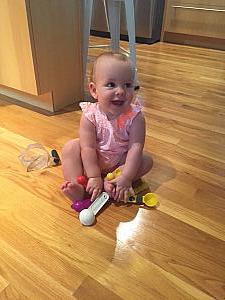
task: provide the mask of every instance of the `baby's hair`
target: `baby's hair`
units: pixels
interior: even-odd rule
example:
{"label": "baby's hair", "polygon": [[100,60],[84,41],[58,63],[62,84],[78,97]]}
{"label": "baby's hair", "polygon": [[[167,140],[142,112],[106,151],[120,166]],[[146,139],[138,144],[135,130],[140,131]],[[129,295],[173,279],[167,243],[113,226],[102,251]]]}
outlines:
{"label": "baby's hair", "polygon": [[132,72],[133,72],[133,76],[135,76],[135,69],[132,65],[130,58],[126,55],[122,53],[116,52],[105,52],[101,54],[96,58],[91,71],[90,76],[90,81],[95,81],[95,75],[97,62],[102,58],[114,58],[118,60],[118,61],[127,62],[129,64],[130,64]]}

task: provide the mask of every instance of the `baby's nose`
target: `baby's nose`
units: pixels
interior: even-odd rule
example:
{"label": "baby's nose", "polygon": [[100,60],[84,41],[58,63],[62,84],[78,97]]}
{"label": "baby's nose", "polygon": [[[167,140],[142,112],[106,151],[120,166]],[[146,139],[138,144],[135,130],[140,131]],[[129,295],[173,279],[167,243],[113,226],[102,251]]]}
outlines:
{"label": "baby's nose", "polygon": [[125,92],[125,90],[123,86],[118,86],[116,92],[118,95],[124,94]]}

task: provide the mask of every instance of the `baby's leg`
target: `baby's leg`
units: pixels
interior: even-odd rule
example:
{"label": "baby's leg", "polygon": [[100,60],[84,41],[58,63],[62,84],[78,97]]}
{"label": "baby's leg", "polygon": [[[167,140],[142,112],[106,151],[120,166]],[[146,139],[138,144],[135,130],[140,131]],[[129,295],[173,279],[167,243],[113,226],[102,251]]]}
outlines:
{"label": "baby's leg", "polygon": [[[133,182],[139,179],[150,171],[153,165],[153,161],[151,156],[147,153],[143,153],[140,166],[133,180]],[[126,157],[126,155],[122,160],[119,168],[123,169],[125,163]]]}
{"label": "baby's leg", "polygon": [[[150,171],[153,165],[153,161],[150,155],[146,153],[143,153],[141,164],[133,180],[133,182],[134,182],[139,179]],[[115,191],[115,187],[110,181],[104,180],[104,190],[109,193],[109,194],[113,199]],[[122,159],[120,168],[123,169],[126,158],[126,156]]]}
{"label": "baby's leg", "polygon": [[72,200],[80,200],[84,199],[85,191],[84,187],[81,185],[77,183],[77,176],[83,175],[83,166],[81,158],[81,154],[79,139],[75,139],[68,142],[64,147],[62,151],[62,168],[65,181],[61,187],[62,190],[67,197]]}
{"label": "baby's leg", "polygon": [[[150,171],[153,165],[153,161],[150,155],[146,153],[143,153],[143,155],[141,159],[141,163],[139,168],[134,178],[133,179],[133,183],[139,179]],[[116,188],[114,184],[110,183],[110,181],[104,180],[104,187],[105,191],[109,193],[110,197],[114,198],[116,193]],[[121,162],[121,164],[119,168],[123,170],[124,165],[126,158],[125,156],[124,158]],[[124,194],[124,199],[126,199],[126,194]]]}

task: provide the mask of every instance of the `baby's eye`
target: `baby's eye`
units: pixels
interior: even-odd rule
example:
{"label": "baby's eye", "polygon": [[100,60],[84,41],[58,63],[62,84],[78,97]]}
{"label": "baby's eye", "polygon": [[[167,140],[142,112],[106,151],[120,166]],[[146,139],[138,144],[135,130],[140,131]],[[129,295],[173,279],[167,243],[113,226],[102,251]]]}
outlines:
{"label": "baby's eye", "polygon": [[110,88],[114,88],[115,87],[115,83],[113,82],[109,82],[105,85]]}
{"label": "baby's eye", "polygon": [[132,88],[133,86],[133,84],[131,83],[125,83],[125,87],[128,88]]}

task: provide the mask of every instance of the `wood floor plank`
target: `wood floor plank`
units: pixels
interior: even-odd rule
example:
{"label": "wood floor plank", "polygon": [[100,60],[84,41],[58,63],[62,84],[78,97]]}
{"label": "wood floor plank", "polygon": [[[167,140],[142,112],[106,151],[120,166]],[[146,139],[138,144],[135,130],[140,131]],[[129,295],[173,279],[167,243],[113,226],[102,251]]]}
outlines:
{"label": "wood floor plank", "polygon": [[[222,298],[224,291],[224,279],[225,273],[224,268],[225,264],[224,255],[224,242],[206,233],[180,221],[176,219],[177,210],[171,217],[157,211],[151,210],[139,209],[135,217],[124,223],[121,222],[117,228],[117,247],[115,252],[114,263],[117,263],[126,273],[135,272],[138,279],[145,270],[148,275],[147,278],[143,277],[143,281],[147,280],[151,282],[151,279],[156,285],[152,276],[157,276],[157,280],[165,287],[168,283],[163,275],[163,281],[158,272],[152,270],[156,266],[163,270],[171,274],[184,282],[187,286],[191,285],[211,296],[217,295],[218,299]],[[107,227],[103,226],[104,220],[99,219],[97,227],[105,233],[111,234],[111,228],[116,226],[117,215],[119,212],[115,210],[115,214],[111,211],[106,210],[105,213],[109,223]],[[135,260],[140,260],[140,255],[144,260],[148,257],[146,263],[140,263],[139,267],[142,268],[139,275],[139,268],[133,266]],[[214,258],[215,256],[220,262],[220,272]],[[214,282],[210,286],[205,282]],[[214,283],[219,286],[214,289]],[[148,283],[150,287],[152,288],[151,283]],[[121,215],[125,215],[122,210]],[[157,285],[157,290],[161,288]],[[165,288],[168,292],[169,287]],[[170,244],[170,248],[166,247]]]}
{"label": "wood floor plank", "polygon": [[[145,150],[152,155],[154,163],[152,170],[144,178],[161,203],[157,209],[144,208],[134,204],[130,205],[108,203],[97,216],[97,221],[93,227],[85,227],[80,224],[77,213],[71,208],[71,201],[64,196],[60,189],[63,179],[61,166],[28,172],[18,159],[21,152],[31,143],[41,143],[47,150],[56,149],[60,156],[63,145],[70,139],[78,137],[79,122],[81,113],[74,104],[55,115],[25,108],[9,101],[5,98],[0,100],[0,295],[0,299],[83,299],[106,299],[145,300],[178,299],[185,300],[214,299],[225,300],[225,163],[224,159],[225,141],[225,52],[221,51],[164,43],[156,43],[152,45],[137,44],[137,63],[140,88],[139,94],[146,120],[146,139]],[[94,58],[104,50],[91,48],[89,52],[88,75]],[[108,39],[92,37],[91,44],[109,43]],[[129,43],[122,41],[121,45],[127,48]]]}
{"label": "wood floor plank", "polygon": [[[222,165],[221,172],[218,166],[218,175],[217,172],[217,167],[216,169],[213,162],[213,166],[208,158],[209,165],[202,163],[202,156],[196,155],[194,153],[181,150],[173,145],[165,143],[159,140],[156,143],[156,139],[150,138],[150,136],[147,140],[151,146],[145,148],[152,153],[157,154],[165,160],[169,161],[172,169],[173,169],[171,176],[175,176],[176,170],[179,171],[185,172],[204,181],[208,182],[208,184],[215,185],[224,190],[224,170]],[[204,165],[200,169],[199,165],[200,165]],[[214,172],[211,172],[211,169],[214,169]]]}
{"label": "wood floor plank", "polygon": [[[17,251],[2,241],[0,242],[1,249],[1,254],[5,259],[2,264],[6,273],[8,277],[13,274],[14,279],[16,282],[17,290],[21,289],[22,293],[31,298],[35,297],[37,293],[41,296],[39,297],[49,299],[58,297],[70,299],[73,299],[71,292],[58,283],[51,277],[47,273],[43,272],[39,267],[38,269],[36,262],[32,262],[23,256]],[[24,272],[15,272],[20,269]],[[46,288],[45,283],[48,282],[48,286]],[[11,261],[10,265],[8,262]]]}
{"label": "wood floor plank", "polygon": [[87,277],[80,286],[75,292],[74,295],[75,295],[77,299],[81,300],[98,299],[118,300],[119,300],[123,299],[112,292],[114,291],[111,291],[106,288],[102,285],[98,283],[95,279],[91,277]]}
{"label": "wood floor plank", "polygon": [[[188,125],[189,124],[191,123],[193,127],[193,125],[201,129],[207,129],[213,132],[218,133],[225,134],[224,123],[225,122],[223,118],[220,118],[220,120],[218,120],[217,124],[214,125],[215,122],[214,121],[213,123],[211,118],[211,122],[207,123],[208,122],[204,122],[204,119],[200,120],[202,119],[199,120],[197,116],[193,120],[191,117],[191,119],[184,116],[177,116],[176,114],[172,113],[159,111],[154,109],[150,109],[149,111],[152,115],[161,116],[165,118],[167,118],[171,120],[178,121],[182,122]],[[220,125],[221,122],[221,127]]]}
{"label": "wood floor plank", "polygon": [[[72,255],[71,259],[74,257],[75,264],[77,264],[77,260],[71,252],[73,247],[78,248],[79,239],[83,241],[79,247],[85,245],[84,241],[84,237],[77,232],[76,235],[76,241],[70,241],[71,247],[65,247],[64,241],[58,241],[60,240],[56,233],[58,232],[54,230],[54,225],[53,225],[55,213],[57,210],[53,208],[47,209],[48,205],[47,204],[43,205],[45,203],[40,199],[35,199],[33,196],[33,201],[25,200],[30,198],[26,196],[27,192],[21,192],[24,197],[22,206],[18,207],[19,202],[21,198],[20,193],[20,189],[18,185],[17,190],[17,199],[11,201],[10,206],[7,208],[11,210],[12,222],[17,223],[17,231],[19,228],[23,229],[28,230],[28,232],[40,240],[40,238],[46,243],[50,245],[57,252],[61,250],[63,246],[63,252],[65,255],[69,249],[68,258]],[[93,277],[95,272],[97,267],[102,275],[102,273],[105,268],[103,268],[102,261],[99,266],[99,260],[95,256],[96,266],[91,273]],[[92,257],[95,250],[97,254],[100,250],[102,255],[104,255],[101,249],[102,246],[96,251],[92,246],[91,240],[88,240],[86,246],[91,250],[85,249],[92,252]],[[10,231],[10,224],[4,219],[2,219],[1,229],[2,228],[6,227],[8,234]],[[79,258],[79,262],[77,266],[79,269],[82,268],[84,273],[89,271],[83,266],[83,262],[81,266]],[[32,211],[33,216],[32,220],[36,224],[29,224],[29,218],[30,214],[29,211]],[[12,240],[15,246],[18,248],[18,241],[16,241],[15,237],[11,236],[10,241]],[[37,214],[39,210],[37,206],[42,206],[42,216],[38,216]],[[67,231],[67,235],[73,229],[69,223],[65,232]],[[45,220],[45,222],[37,221],[37,217]],[[164,286],[167,282],[164,278],[160,280],[163,281]],[[59,228],[62,228],[62,225],[59,220],[58,224]],[[6,182],[2,181],[4,186],[6,186]],[[109,272],[112,272],[113,267],[111,267]],[[41,236],[41,232],[45,232],[45,234]],[[29,255],[26,251],[26,257],[29,257]],[[132,282],[131,280],[134,275],[133,274],[129,280]],[[34,225],[39,223],[38,228]],[[149,288],[153,289],[151,283]],[[64,240],[68,241],[65,235]],[[144,293],[143,296],[145,297],[148,295]],[[119,270],[115,270],[116,275]],[[43,228],[39,227],[41,223]],[[126,272],[128,277],[129,273],[130,272]],[[21,232],[18,236],[22,236]],[[22,238],[23,242],[26,238]],[[98,241],[102,244],[102,240]],[[105,245],[102,249],[106,249]],[[114,255],[113,251],[110,255]],[[115,264],[115,256],[113,260]],[[145,272],[149,272],[148,268]],[[8,238],[5,235],[4,239]],[[65,261],[65,256],[61,254],[64,258]],[[127,266],[130,265],[127,261]],[[65,219],[64,221],[64,227],[65,225]],[[53,236],[53,239],[49,238]],[[136,271],[135,273],[135,279],[136,277]],[[155,290],[155,296],[157,293]],[[170,292],[172,293],[173,288]],[[48,216],[46,215],[48,211]],[[87,259],[85,257],[84,261]],[[89,261],[90,257],[87,260]],[[138,297],[139,293],[136,296]],[[54,278],[56,277],[54,274]],[[145,281],[145,285],[147,284]],[[90,265],[89,270],[90,272]]]}
{"label": "wood floor plank", "polygon": [[[225,224],[218,223],[209,218],[205,217],[200,213],[199,214],[192,210],[188,210],[186,207],[184,208],[180,205],[179,204],[175,204],[166,198],[160,197],[160,202],[161,204],[159,210],[169,215],[198,229],[204,231],[204,232],[213,236],[225,242]],[[167,198],[171,194],[167,193]]]}
{"label": "wood floor plank", "polygon": [[149,127],[147,130],[147,136],[151,136],[166,142],[176,144],[183,138],[193,139],[193,135],[197,138],[195,140],[199,139],[209,141],[214,144],[215,148],[218,146],[224,145],[225,141],[225,138],[223,134],[219,133],[212,132],[208,130],[204,129],[200,129],[192,125],[193,124],[186,125],[180,122],[176,122],[166,119],[159,117],[155,117],[154,119],[150,119],[146,122]]}
{"label": "wood floor plank", "polygon": [[16,289],[11,283],[10,285],[5,288],[0,294],[0,299],[2,300],[19,299],[29,300],[30,298],[23,294],[21,290]]}
{"label": "wood floor plank", "polygon": [[[163,198],[170,199],[173,203],[178,205],[182,204],[182,207],[188,210],[195,212],[203,217],[209,218],[210,220],[223,225],[225,224],[224,213],[225,215],[225,207],[224,198],[220,197],[219,193],[223,194],[223,191],[219,192],[217,188],[208,188],[204,183],[185,174],[180,174],[176,176],[176,177],[157,189],[157,191]],[[194,183],[192,187],[190,187],[190,182]]]}
{"label": "wood floor plank", "polygon": [[6,281],[4,277],[0,275],[0,296],[2,292],[8,285],[9,285],[9,282],[7,280]]}

